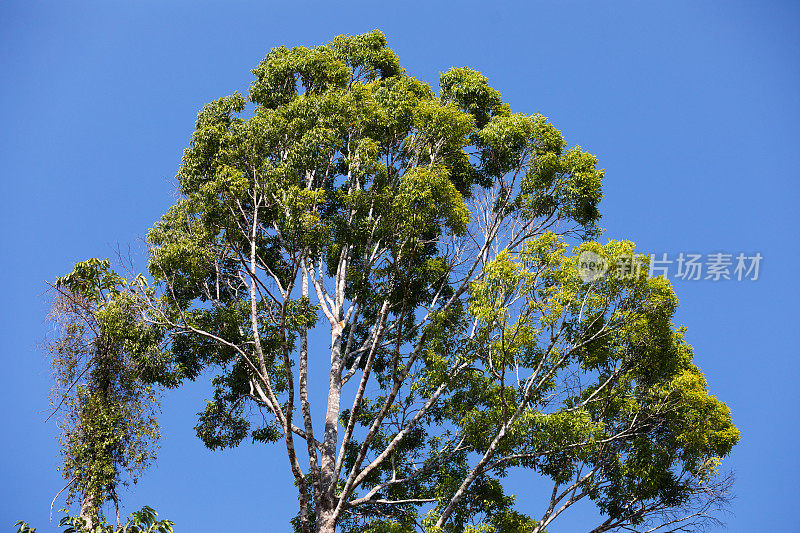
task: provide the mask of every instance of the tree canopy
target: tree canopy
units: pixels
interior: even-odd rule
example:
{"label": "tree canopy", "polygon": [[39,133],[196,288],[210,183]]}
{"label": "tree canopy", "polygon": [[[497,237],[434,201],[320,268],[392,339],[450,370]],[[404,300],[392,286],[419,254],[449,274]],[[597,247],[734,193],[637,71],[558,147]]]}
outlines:
{"label": "tree canopy", "polygon": [[[568,143],[546,116],[513,112],[483,75],[466,67],[443,72],[438,91],[407,74],[379,31],[340,38],[319,47],[273,48],[256,68],[247,97],[236,92],[202,108],[177,175],[181,198],[149,231],[151,287],[138,280],[139,320],[160,336],[162,351],[144,350],[150,380],[171,386],[213,371],[213,396],[199,415],[197,434],[210,449],[233,447],[247,439],[281,446],[294,479],[300,505],[293,525],[299,532],[540,532],[577,501],[592,500],[604,518],[586,530],[668,531],[704,520],[726,498],[727,480],[716,475],[719,463],[739,439],[728,408],[710,394],[681,328],[672,323],[678,301],[665,278],[649,278],[644,267],[583,281],[576,256],[590,250],[611,266],[623,260],[642,263],[630,241],[598,242],[603,175],[594,155]],[[517,509],[502,480],[514,471],[553,488],[541,509]],[[309,391],[309,371],[328,376],[324,391]]]}

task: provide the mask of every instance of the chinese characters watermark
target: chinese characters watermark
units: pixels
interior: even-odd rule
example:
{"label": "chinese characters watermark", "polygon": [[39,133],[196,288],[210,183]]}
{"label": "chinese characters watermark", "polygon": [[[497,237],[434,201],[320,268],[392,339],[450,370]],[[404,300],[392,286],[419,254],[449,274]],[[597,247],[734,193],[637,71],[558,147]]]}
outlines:
{"label": "chinese characters watermark", "polygon": [[755,281],[759,278],[760,268],[763,257],[759,252],[749,256],[742,252],[737,254],[720,252],[705,254],[687,253],[681,252],[676,256],[670,256],[666,253],[645,255],[639,254],[620,257],[612,266],[599,255],[590,251],[583,251],[578,258],[579,275],[584,282],[596,281],[610,271],[618,278],[626,278],[639,276],[644,272],[650,277],[661,276],[668,279],[695,281],[700,280],[719,281],[724,280]]}

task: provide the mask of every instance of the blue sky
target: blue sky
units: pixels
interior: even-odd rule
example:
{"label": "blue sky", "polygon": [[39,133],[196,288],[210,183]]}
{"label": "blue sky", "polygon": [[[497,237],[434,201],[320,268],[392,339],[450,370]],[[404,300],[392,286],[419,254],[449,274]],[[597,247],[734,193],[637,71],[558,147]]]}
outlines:
{"label": "blue sky", "polygon": [[[1,415],[5,436],[0,441],[0,529],[23,517],[44,532],[57,530],[48,520],[49,501],[64,484],[57,472],[57,427],[45,420],[50,379],[39,345],[46,332],[44,282],[69,271],[78,259],[111,256],[115,246],[140,251],[140,238],[174,199],[174,176],[200,106],[250,85],[251,70],[273,45],[320,44],[339,34],[382,29],[410,74],[435,85],[439,72],[458,65],[482,70],[515,111],[544,113],[574,143],[597,155],[606,172],[603,238],[633,239],[642,250],[658,253],[759,253],[763,256],[758,281],[674,281],[682,305],[678,314],[713,393],[730,405],[743,438],[725,466],[737,474],[736,497],[727,520],[730,531],[793,531],[799,467],[797,300],[800,265],[795,228],[800,176],[800,4],[788,2],[403,2],[267,3],[245,2],[5,2],[0,7],[0,172],[0,226],[5,242],[0,270]],[[285,461],[278,448],[246,446],[230,452],[208,452],[194,435],[195,416],[208,392],[208,382],[200,381],[164,397],[162,422],[165,434],[158,463],[126,497],[128,511],[149,504],[177,523],[178,531],[283,530],[297,503]],[[536,514],[543,508],[537,488],[515,479],[520,509]],[[581,530],[577,519],[554,522],[550,532]]]}

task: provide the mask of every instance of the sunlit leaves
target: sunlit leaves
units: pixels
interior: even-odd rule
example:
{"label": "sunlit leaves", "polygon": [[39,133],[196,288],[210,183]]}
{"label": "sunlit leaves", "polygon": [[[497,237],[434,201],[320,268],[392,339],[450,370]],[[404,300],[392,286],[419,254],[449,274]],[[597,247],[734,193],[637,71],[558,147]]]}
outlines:
{"label": "sunlit leaves", "polygon": [[[648,278],[631,242],[583,242],[597,235],[603,175],[596,158],[577,146],[569,148],[561,132],[543,115],[514,113],[482,74],[466,68],[450,69],[440,77],[439,94],[404,71],[380,32],[340,37],[318,47],[273,48],[255,70],[247,101],[236,92],[203,108],[179,173],[182,197],[150,231],[151,271],[162,293],[155,306],[173,329],[169,344],[171,379],[192,379],[211,369],[215,391],[196,429],[211,448],[235,446],[249,434],[257,441],[302,438],[314,421],[296,401],[315,396],[302,389],[308,367],[331,363],[329,406],[339,405],[338,379],[366,379],[365,397],[356,400],[355,409],[333,413],[324,433],[332,442],[309,453],[331,454],[337,443],[335,420],[355,428],[342,450],[340,479],[325,479],[324,490],[293,470],[309,509],[378,488],[373,501],[339,505],[342,531],[403,531],[419,517],[428,531],[529,531],[537,525],[514,510],[499,481],[511,468],[527,468],[563,484],[587,469],[594,474],[586,491],[606,512],[623,512],[627,497],[663,498],[680,503],[686,492],[673,471],[684,468],[696,479],[710,475],[715,458],[725,456],[738,437],[728,412],[709,396],[681,332],[671,324],[677,302],[667,281]],[[609,266],[631,257],[631,277],[613,271],[586,282],[575,256],[590,251]],[[330,355],[308,349],[308,331],[330,325]],[[448,512],[445,530],[434,526],[480,457],[484,460]],[[349,468],[370,470],[346,489]],[[302,412],[304,427],[291,430],[286,422]],[[263,415],[248,418],[249,407]]]}
{"label": "sunlit leaves", "polygon": [[[596,467],[598,488],[591,496],[612,516],[624,516],[626,498],[649,500],[659,498],[670,505],[678,505],[688,497],[691,483],[708,481],[722,456],[727,455],[740,436],[727,407],[708,393],[702,373],[693,365],[691,349],[683,339],[684,330],[671,323],[678,302],[667,280],[647,277],[646,262],[637,258],[632,242],[583,243],[569,254],[563,241],[551,233],[532,241],[516,256],[505,251],[486,266],[480,281],[471,286],[469,312],[477,319],[485,344],[479,356],[485,371],[471,375],[480,393],[471,397],[471,405],[451,403],[454,418],[475,450],[486,450],[492,437],[526,397],[530,398],[494,454],[511,457],[501,468],[526,465],[562,484],[575,477],[579,465]],[[587,282],[581,279],[575,256],[590,251],[612,267],[597,279]],[[619,271],[612,266],[634,260],[630,271]],[[521,382],[517,376],[529,376],[531,368],[538,382]],[[580,373],[580,382],[570,379]]]}
{"label": "sunlit leaves", "polygon": [[129,282],[112,270],[109,261],[93,258],[77,264],[72,272],[57,279],[54,287],[56,294],[52,314],[56,328],[56,339],[49,345],[57,383],[53,390],[54,414],[60,411],[61,418],[63,466],[59,469],[69,482],[68,501],[80,496],[86,515],[100,518],[103,502],[115,498],[118,487],[137,481],[140,474],[155,458],[156,443],[160,435],[155,415],[157,404],[154,388],[145,381],[157,374],[162,381],[171,384],[160,345],[164,331],[142,319],[140,302],[133,293],[132,285],[147,293],[150,289],[137,278]]}

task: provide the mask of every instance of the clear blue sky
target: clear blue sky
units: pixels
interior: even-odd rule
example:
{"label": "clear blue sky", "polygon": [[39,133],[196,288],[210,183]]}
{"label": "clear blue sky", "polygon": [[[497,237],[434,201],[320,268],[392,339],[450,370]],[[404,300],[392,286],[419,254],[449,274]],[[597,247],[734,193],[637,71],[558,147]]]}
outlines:
{"label": "clear blue sky", "polygon": [[[798,281],[800,261],[796,231],[800,160],[800,5],[792,2],[395,2],[376,8],[377,2],[130,2],[51,2],[5,1],[0,8],[0,225],[4,241],[0,271],[0,347],[1,353],[0,530],[10,531],[16,519],[25,518],[45,533],[57,529],[47,521],[49,501],[64,484],[57,472],[57,427],[44,423],[49,374],[37,345],[46,333],[44,282],[69,271],[76,261],[93,256],[109,257],[115,245],[139,249],[138,240],[174,199],[173,178],[200,106],[250,84],[251,70],[272,46],[324,43],[335,35],[382,29],[410,74],[433,84],[451,66],[470,66],[485,73],[515,111],[544,113],[575,143],[597,155],[606,172],[603,238],[630,238],[643,249],[660,253],[760,252],[764,256],[758,281],[675,281],[682,306],[679,315],[714,394],[730,405],[743,437],[726,466],[737,475],[736,496],[728,521],[731,532],[795,530],[800,460],[798,456]],[[246,446],[224,453],[206,451],[194,435],[195,416],[209,390],[205,381],[168,394],[163,403],[164,438],[158,463],[126,498],[128,510],[148,504],[176,522],[179,531],[282,531],[297,504],[280,448]],[[520,509],[536,514],[543,508],[536,489],[518,479]],[[578,531],[578,521],[555,522],[550,531]]]}

